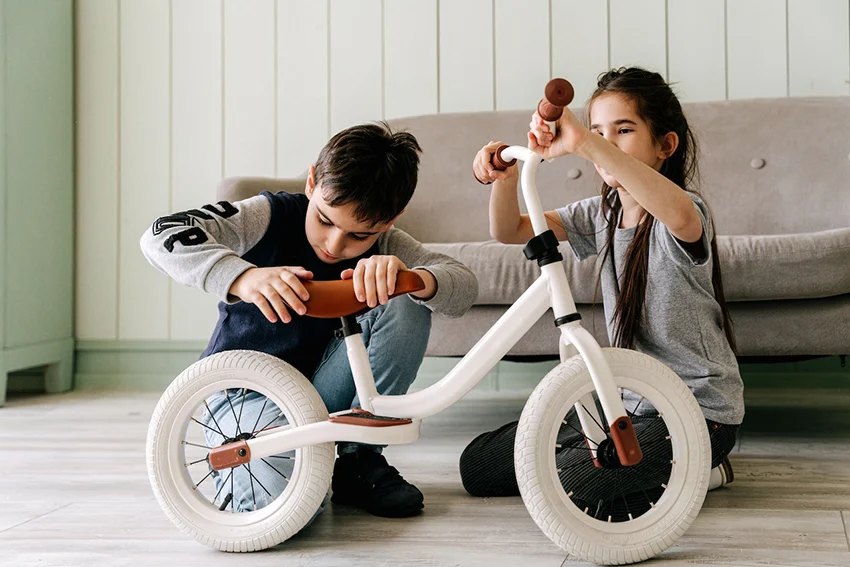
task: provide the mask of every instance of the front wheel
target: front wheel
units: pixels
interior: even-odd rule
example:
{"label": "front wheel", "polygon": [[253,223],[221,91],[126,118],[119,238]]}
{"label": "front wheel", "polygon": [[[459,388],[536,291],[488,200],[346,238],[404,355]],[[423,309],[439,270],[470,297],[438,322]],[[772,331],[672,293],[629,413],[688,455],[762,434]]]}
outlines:
{"label": "front wheel", "polygon": [[634,563],[654,556],[671,546],[685,533],[699,512],[707,492],[711,459],[711,449],[705,418],[696,400],[682,379],[667,367],[649,356],[630,350],[604,349],[604,354],[633,425],[643,453],[643,461],[632,467],[620,466],[617,458],[610,458],[613,450],[608,440],[602,442],[597,451],[610,455],[595,464],[588,446],[595,446],[584,436],[574,408],[577,403],[596,404],[603,431],[609,431],[586,364],[579,355],[554,368],[535,389],[524,408],[518,427],[515,446],[515,466],[521,495],[534,521],[555,544],[580,559],[606,565]]}
{"label": "front wheel", "polygon": [[267,354],[253,351],[227,351],[199,360],[177,377],[164,393],[154,411],[149,428],[146,451],[149,479],[157,500],[169,518],[182,530],[201,543],[220,550],[241,552],[261,550],[282,542],[301,530],[317,513],[329,489],[334,458],[334,443],[326,443],[302,447],[286,453],[256,460],[230,469],[215,471],[209,466],[209,451],[219,446],[253,438],[275,428],[298,427],[328,419],[328,412],[317,391],[301,373],[289,364]]}

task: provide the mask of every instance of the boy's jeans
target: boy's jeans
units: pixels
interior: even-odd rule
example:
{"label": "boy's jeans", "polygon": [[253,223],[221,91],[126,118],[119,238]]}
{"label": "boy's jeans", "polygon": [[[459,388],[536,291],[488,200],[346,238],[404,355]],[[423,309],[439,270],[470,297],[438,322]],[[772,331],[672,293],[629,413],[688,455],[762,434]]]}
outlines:
{"label": "boy's jeans", "polygon": [[[415,378],[424,356],[430,332],[431,314],[429,309],[414,302],[408,296],[400,296],[358,317],[379,395],[398,395],[406,393]],[[222,488],[219,503],[229,491],[233,482],[233,502],[238,511],[248,511],[265,506],[284,491],[294,467],[294,451],[242,467],[229,471],[214,474],[216,490]],[[248,392],[243,399],[238,390],[229,390],[230,403],[222,391],[207,399],[215,424],[224,434],[236,436],[236,414],[241,415],[240,431],[253,431],[261,428],[287,424],[285,417],[276,418],[281,411],[258,392]],[[331,413],[355,407],[359,404],[343,338],[332,338],[312,378],[312,382]],[[221,436],[206,428],[204,432],[209,446],[216,447],[222,443]],[[338,450],[340,454],[355,451],[359,445],[352,443],[339,443]],[[205,421],[213,426],[213,418]],[[371,447],[379,452],[381,447]],[[225,480],[228,486],[221,486]]]}

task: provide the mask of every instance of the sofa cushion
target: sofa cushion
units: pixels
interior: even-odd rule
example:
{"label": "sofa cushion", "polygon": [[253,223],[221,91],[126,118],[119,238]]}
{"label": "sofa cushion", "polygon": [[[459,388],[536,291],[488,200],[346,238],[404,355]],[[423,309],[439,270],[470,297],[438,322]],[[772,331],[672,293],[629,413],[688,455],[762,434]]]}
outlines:
{"label": "sofa cushion", "polygon": [[[728,301],[756,301],[831,297],[850,293],[850,228],[803,234],[754,236],[718,236],[718,250],[723,271],[724,289]],[[523,245],[506,245],[493,241],[468,243],[432,243],[426,245],[429,249],[452,256],[470,267],[479,279],[478,305],[504,305],[513,303],[541,273],[536,263],[527,261],[522,252]],[[567,243],[562,243],[560,247],[566,261],[566,270],[575,301],[579,304],[593,304],[598,275],[597,256],[578,262]],[[597,294],[597,301],[601,301],[601,294]]]}
{"label": "sofa cushion", "polygon": [[[850,294],[837,297],[766,302],[737,302],[729,306],[740,356],[782,356],[847,354],[850,347],[850,327],[846,323],[850,315]],[[463,318],[433,317],[432,329],[426,354],[430,356],[464,356],[506,310],[505,306],[474,306]],[[558,333],[553,324],[553,316],[550,311],[537,321],[527,334],[508,353],[523,356],[558,355]],[[582,316],[582,326],[593,334],[601,345],[608,346],[608,340],[601,306],[579,305],[578,309]]]}
{"label": "sofa cushion", "polygon": [[760,301],[764,300],[824,298],[850,293],[850,228],[846,228],[803,234],[752,236],[718,236],[718,250],[723,271],[724,288],[730,301]]}

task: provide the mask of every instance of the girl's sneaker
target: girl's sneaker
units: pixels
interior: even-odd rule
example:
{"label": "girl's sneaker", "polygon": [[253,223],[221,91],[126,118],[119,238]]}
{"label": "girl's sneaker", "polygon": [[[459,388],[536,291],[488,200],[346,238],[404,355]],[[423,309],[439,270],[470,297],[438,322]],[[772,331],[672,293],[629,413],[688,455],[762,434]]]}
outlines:
{"label": "girl's sneaker", "polygon": [[730,462],[727,455],[720,464],[711,470],[711,473],[708,490],[710,491],[722,487],[734,481],[734,473]]}

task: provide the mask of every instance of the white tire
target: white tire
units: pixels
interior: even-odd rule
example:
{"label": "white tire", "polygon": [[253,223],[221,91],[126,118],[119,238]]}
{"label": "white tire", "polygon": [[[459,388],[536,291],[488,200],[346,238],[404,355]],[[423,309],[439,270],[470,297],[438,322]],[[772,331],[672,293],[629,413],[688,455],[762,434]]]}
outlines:
{"label": "white tire", "polygon": [[197,541],[221,551],[247,552],[269,548],[286,540],[303,528],[319,509],[329,489],[334,459],[334,443],[327,443],[295,449],[291,477],[282,493],[261,509],[238,513],[221,509],[201,493],[201,483],[192,478],[187,463],[186,448],[196,450],[206,442],[186,443],[188,425],[202,426],[191,420],[205,407],[207,397],[217,392],[238,389],[253,390],[265,396],[279,408],[290,426],[296,427],[328,419],[328,412],[318,393],[309,381],[294,367],[270,355],[252,351],[226,351],[200,360],[181,373],[165,391],[153,413],[148,432],[146,451],[148,475],[157,501],[174,524]]}
{"label": "white tire", "polygon": [[550,372],[536,388],[527,402],[518,425],[515,446],[515,467],[521,495],[534,521],[549,538],[562,549],[582,560],[607,565],[634,563],[655,556],[675,543],[688,529],[698,513],[706,495],[710,473],[711,449],[705,418],[696,400],[682,379],[666,366],[650,357],[634,351],[619,349],[604,349],[604,355],[611,368],[617,386],[640,394],[657,409],[667,428],[673,456],[669,480],[661,496],[645,513],[633,519],[615,522],[595,518],[576,505],[565,490],[555,462],[555,442],[565,415],[581,397],[594,391],[590,375],[583,358],[576,356],[562,363]]}

